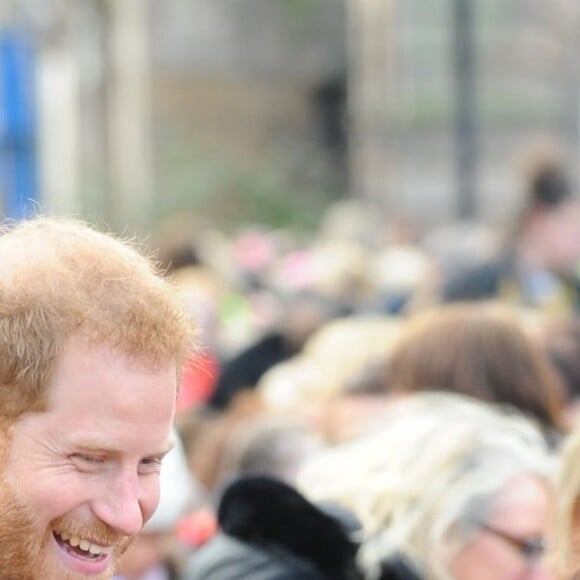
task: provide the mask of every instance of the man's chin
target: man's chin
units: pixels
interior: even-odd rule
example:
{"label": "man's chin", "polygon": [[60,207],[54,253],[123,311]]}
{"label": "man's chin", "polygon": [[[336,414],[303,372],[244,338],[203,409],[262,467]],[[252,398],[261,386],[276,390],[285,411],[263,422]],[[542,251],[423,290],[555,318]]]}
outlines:
{"label": "man's chin", "polygon": [[[115,574],[121,554],[128,548],[134,539],[125,536],[121,536],[102,522],[94,521],[88,524],[80,524],[73,513],[68,514],[48,524],[48,528],[41,524],[30,508],[20,497],[16,488],[0,474],[0,580],[110,580]],[[54,532],[57,531],[68,531],[70,535],[95,538],[100,546],[112,546],[106,559],[75,557],[73,548],[64,544],[60,545]]]}

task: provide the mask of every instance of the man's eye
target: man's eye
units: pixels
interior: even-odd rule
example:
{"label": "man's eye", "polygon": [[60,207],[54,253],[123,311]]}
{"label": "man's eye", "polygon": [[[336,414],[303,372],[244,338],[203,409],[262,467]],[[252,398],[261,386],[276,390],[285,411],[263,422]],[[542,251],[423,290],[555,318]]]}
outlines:
{"label": "man's eye", "polygon": [[78,457],[84,461],[91,463],[97,463],[102,461],[102,459],[98,457],[89,455],[79,454]]}
{"label": "man's eye", "polygon": [[159,473],[161,468],[162,458],[158,457],[154,457],[152,458],[144,458],[140,463],[140,471],[143,473]]}
{"label": "man's eye", "polygon": [[75,462],[84,466],[88,466],[92,467],[100,465],[104,461],[102,457],[98,456],[81,453],[77,453],[72,455],[71,457]]}

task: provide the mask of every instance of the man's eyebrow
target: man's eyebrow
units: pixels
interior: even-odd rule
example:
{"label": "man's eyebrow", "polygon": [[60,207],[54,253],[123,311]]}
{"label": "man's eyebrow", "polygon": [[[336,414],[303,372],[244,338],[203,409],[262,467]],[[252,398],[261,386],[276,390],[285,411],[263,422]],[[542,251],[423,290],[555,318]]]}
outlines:
{"label": "man's eyebrow", "polygon": [[[124,450],[109,441],[105,441],[97,437],[88,437],[77,440],[73,445],[77,450],[110,454],[121,454]],[[170,452],[176,445],[174,438],[166,440],[157,450],[144,454],[147,456],[163,456]]]}

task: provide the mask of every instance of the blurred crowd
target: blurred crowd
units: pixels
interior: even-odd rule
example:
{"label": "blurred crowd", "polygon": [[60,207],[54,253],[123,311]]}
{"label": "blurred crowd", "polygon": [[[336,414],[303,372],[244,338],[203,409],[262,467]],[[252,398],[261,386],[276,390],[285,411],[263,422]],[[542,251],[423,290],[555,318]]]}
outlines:
{"label": "blurred crowd", "polygon": [[175,427],[179,445],[168,456],[161,475],[161,505],[139,539],[124,556],[119,577],[136,580],[333,579],[569,580],[580,567],[580,200],[561,158],[545,151],[527,169],[522,207],[514,223],[498,229],[482,223],[453,224],[424,235],[408,223],[391,219],[376,204],[344,199],[328,209],[314,235],[254,227],[227,237],[198,216],[178,215],[162,225],[152,241],[160,260],[198,322],[200,347],[183,370]]}

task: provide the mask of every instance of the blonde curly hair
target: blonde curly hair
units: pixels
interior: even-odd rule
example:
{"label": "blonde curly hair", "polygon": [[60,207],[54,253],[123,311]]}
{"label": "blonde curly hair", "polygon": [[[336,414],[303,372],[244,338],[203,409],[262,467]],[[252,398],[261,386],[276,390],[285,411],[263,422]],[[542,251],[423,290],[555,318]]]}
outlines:
{"label": "blonde curly hair", "polygon": [[484,519],[494,499],[508,483],[522,475],[536,475],[551,488],[553,484],[554,460],[539,429],[525,418],[461,395],[425,392],[413,395],[389,411],[378,431],[358,441],[328,451],[309,462],[299,475],[299,485],[311,499],[335,501],[352,510],[362,524],[361,563],[371,576],[376,575],[382,561],[396,554],[405,555],[425,578],[450,579],[448,565],[451,557],[465,545]]}

